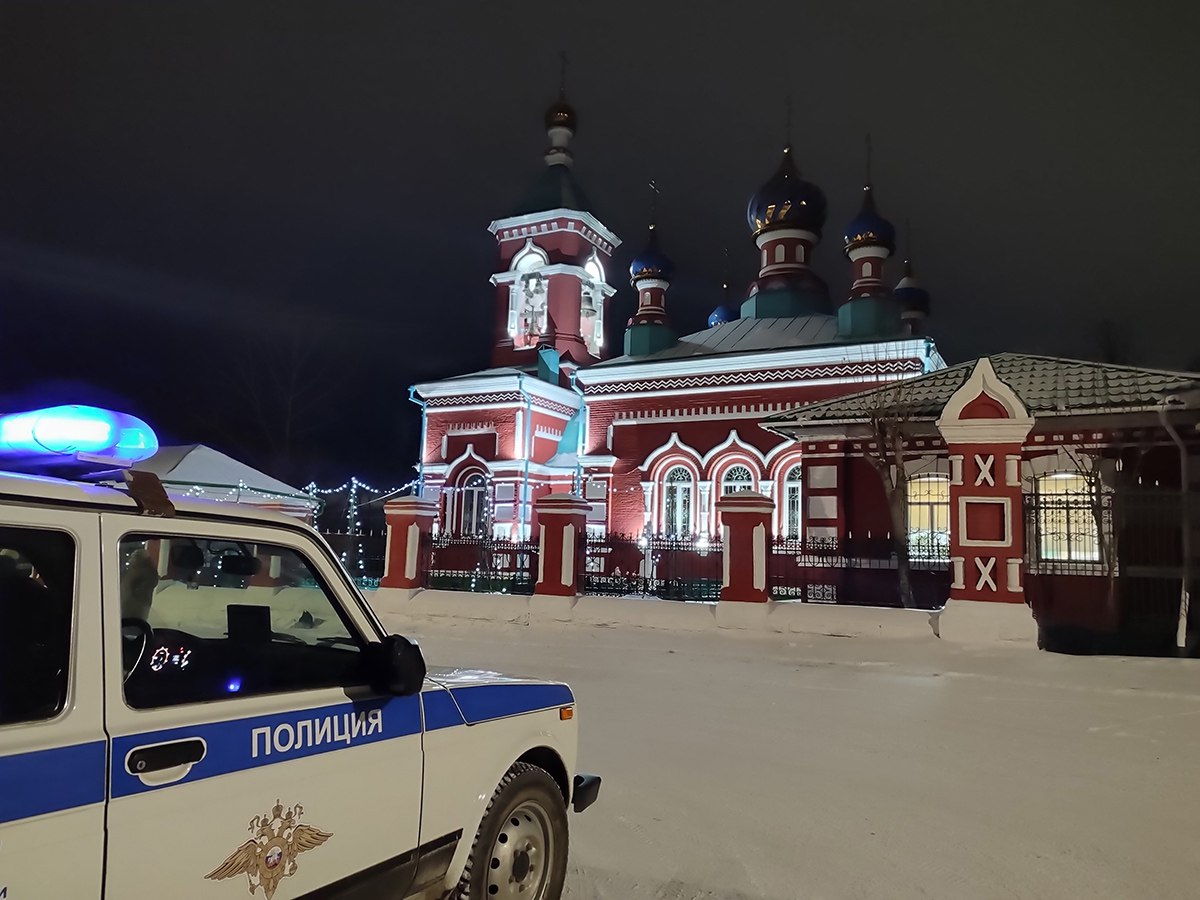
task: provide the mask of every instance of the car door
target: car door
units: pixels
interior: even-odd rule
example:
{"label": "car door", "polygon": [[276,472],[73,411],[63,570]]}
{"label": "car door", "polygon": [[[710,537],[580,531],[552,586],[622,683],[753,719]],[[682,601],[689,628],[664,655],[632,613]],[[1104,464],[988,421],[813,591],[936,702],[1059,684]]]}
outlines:
{"label": "car door", "polygon": [[422,768],[420,697],[381,697],[368,690],[363,647],[379,633],[326,550],[304,532],[199,519],[150,520],[122,514],[103,517],[107,725],[111,738],[107,896],[144,897],[149,888],[177,897],[243,897],[261,890],[266,897],[296,897],[332,884],[357,887],[367,877],[398,885],[410,876],[419,832]]}
{"label": "car door", "polygon": [[106,743],[103,728],[99,596],[99,520],[93,513],[0,506],[0,896],[12,899],[39,897],[99,898],[102,884]]}

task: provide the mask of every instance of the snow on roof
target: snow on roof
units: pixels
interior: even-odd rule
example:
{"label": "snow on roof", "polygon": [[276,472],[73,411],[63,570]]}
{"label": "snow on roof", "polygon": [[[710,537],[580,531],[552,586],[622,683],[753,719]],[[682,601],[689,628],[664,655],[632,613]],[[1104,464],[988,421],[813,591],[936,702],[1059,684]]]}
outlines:
{"label": "snow on roof", "polygon": [[163,447],[151,458],[132,467],[137,470],[154,472],[165,485],[188,489],[194,486],[235,489],[245,488],[258,493],[305,500],[309,499],[303,491],[270,476],[206,445],[194,444],[179,446]]}
{"label": "snow on roof", "polygon": [[625,355],[596,364],[592,368],[632,364],[644,362],[738,353],[790,349],[836,343],[838,336],[838,319],[833,315],[810,315],[790,318],[742,318],[681,337],[677,343],[657,352],[637,357]]}
{"label": "snow on roof", "polygon": [[530,373],[514,367],[495,367],[447,377],[440,381],[455,381],[479,378],[524,375],[529,375]]}
{"label": "snow on roof", "polygon": [[[93,484],[50,477],[0,471],[0,497],[51,504],[82,505],[93,507],[106,507],[135,511],[138,506],[123,487],[106,484]],[[184,495],[176,491],[169,491],[169,495],[178,512],[184,515],[235,517],[261,522],[285,523],[292,526],[296,525],[297,518],[251,504],[227,502]]]}
{"label": "snow on roof", "polygon": [[[1078,415],[1089,413],[1140,411],[1157,406],[1165,394],[1194,383],[1200,376],[1180,372],[1013,353],[1002,353],[989,357],[997,376],[1014,390],[1032,416]],[[763,424],[803,426],[807,424],[865,420],[885,397],[888,404],[902,403],[908,416],[917,419],[937,418],[950,397],[969,377],[976,364],[974,360],[880,388],[810,404],[769,417]]]}

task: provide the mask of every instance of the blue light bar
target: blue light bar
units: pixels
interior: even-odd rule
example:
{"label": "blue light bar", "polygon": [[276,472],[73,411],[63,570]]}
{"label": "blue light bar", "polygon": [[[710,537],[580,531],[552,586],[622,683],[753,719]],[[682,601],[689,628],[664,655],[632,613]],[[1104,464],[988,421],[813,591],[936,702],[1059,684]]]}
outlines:
{"label": "blue light bar", "polygon": [[0,416],[0,458],[50,462],[72,460],[128,465],[147,459],[159,450],[159,442],[153,430],[143,421],[131,415],[89,406],[65,405],[39,410]]}

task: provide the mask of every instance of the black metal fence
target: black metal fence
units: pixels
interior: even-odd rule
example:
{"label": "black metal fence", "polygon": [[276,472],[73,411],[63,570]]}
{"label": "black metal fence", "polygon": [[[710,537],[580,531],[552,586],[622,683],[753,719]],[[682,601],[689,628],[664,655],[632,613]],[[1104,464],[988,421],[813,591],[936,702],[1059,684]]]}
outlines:
{"label": "black metal fence", "polygon": [[[1127,488],[1118,492],[1026,495],[1024,507],[1027,569],[1024,590],[1037,618],[1046,647],[1074,652],[1118,652],[1132,654],[1173,655],[1175,648],[1183,583],[1186,577],[1193,598],[1200,589],[1200,495],[1169,490]],[[1188,633],[1200,632],[1200,604],[1193,602],[1189,611]],[[1193,534],[1186,561],[1183,536],[1186,528]]]}
{"label": "black metal fence", "polygon": [[[895,545],[892,538],[860,539],[775,539],[768,549],[767,576],[774,599],[827,604],[885,607],[901,607],[900,576]],[[949,595],[950,579],[948,554],[943,544],[926,542],[910,547],[909,578],[914,608],[931,610],[943,607]]]}
{"label": "black metal fence", "polygon": [[532,594],[537,581],[539,545],[536,541],[518,542],[485,536],[461,536],[442,534],[428,537],[423,540],[418,565],[426,588],[489,593]]}
{"label": "black metal fence", "polygon": [[722,547],[719,542],[696,539],[615,535],[598,536],[589,535],[584,544],[583,594],[656,597],[669,600],[718,600],[722,585]]}

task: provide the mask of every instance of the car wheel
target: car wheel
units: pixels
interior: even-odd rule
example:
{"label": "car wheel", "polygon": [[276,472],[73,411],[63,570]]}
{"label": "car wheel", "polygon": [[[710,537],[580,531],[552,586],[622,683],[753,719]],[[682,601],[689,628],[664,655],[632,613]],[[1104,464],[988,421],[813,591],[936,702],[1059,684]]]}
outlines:
{"label": "car wheel", "polygon": [[460,883],[451,896],[457,900],[504,900],[509,897],[524,900],[559,900],[564,886],[568,853],[568,827],[565,802],[559,786],[547,772],[531,764],[517,763],[511,767],[499,784],[484,814]]}

